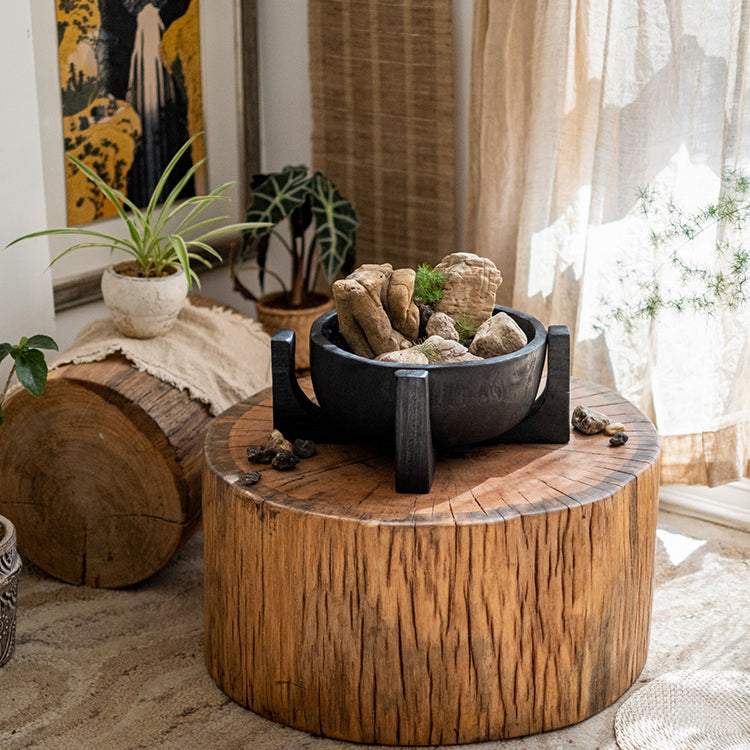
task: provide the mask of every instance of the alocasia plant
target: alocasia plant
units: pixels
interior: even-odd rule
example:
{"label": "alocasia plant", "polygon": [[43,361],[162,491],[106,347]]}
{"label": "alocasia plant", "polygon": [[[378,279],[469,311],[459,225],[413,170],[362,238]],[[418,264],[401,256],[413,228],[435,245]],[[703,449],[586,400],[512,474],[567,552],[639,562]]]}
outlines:
{"label": "alocasia plant", "polygon": [[[274,275],[286,290],[287,305],[292,308],[305,307],[308,298],[314,291],[318,269],[322,269],[328,283],[332,284],[340,270],[346,272],[354,267],[356,234],[359,221],[352,202],[342,196],[332,181],[320,172],[314,172],[309,176],[307,166],[287,166],[280,172],[256,175],[253,179],[251,201],[245,218],[258,226],[245,230],[242,250],[232,261],[232,276],[236,290],[248,299],[256,300],[255,295],[240,282],[237,275],[237,268],[252,258],[257,269],[262,291],[265,273]],[[267,266],[270,242],[273,235],[291,256],[291,285],[289,289]],[[288,236],[278,230],[284,220],[288,221]]]}

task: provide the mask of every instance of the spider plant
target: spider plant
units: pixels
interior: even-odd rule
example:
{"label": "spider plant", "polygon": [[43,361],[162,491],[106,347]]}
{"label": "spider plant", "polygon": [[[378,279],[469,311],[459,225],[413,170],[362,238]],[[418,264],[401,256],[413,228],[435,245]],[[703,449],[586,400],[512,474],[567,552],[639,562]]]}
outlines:
{"label": "spider plant", "polygon": [[[202,133],[196,133],[178,150],[163,172],[145,209],[140,209],[120,191],[110,186],[90,167],[69,153],[66,157],[88,178],[114,207],[127,229],[127,237],[123,238],[92,229],[80,228],[55,228],[34,232],[15,239],[8,246],[36,237],[54,235],[75,235],[86,239],[63,251],[52,260],[51,264],[69,253],[82,248],[101,247],[113,251],[120,250],[131,256],[143,277],[157,277],[171,273],[173,269],[183,269],[191,289],[194,281],[200,287],[198,276],[190,265],[193,260],[211,268],[211,261],[194,250],[200,250],[221,261],[219,253],[207,242],[212,238],[233,231],[256,229],[260,226],[257,222],[243,222],[217,226],[229,217],[200,218],[202,213],[217,201],[230,199],[224,193],[235,183],[227,182],[205,195],[194,196],[177,203],[181,192],[204,162],[205,158],[192,165],[160,204],[166,185],[175,167],[192,143]],[[169,229],[176,222],[176,227]]]}

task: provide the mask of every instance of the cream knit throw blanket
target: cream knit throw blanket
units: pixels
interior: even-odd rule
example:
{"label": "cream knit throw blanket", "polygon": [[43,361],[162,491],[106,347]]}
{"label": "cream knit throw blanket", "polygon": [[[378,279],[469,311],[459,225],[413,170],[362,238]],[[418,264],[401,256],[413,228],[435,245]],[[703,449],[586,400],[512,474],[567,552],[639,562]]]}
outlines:
{"label": "cream knit throw blanket", "polygon": [[120,335],[110,318],[93,321],[81,330],[70,348],[66,349],[49,367],[53,368],[66,364],[98,361],[120,352],[138,369],[189,393],[191,397],[208,405],[212,414],[216,415],[238,402],[271,385],[270,338],[259,323],[220,307],[197,307],[187,301],[172,329],[165,335],[150,339],[137,339]]}

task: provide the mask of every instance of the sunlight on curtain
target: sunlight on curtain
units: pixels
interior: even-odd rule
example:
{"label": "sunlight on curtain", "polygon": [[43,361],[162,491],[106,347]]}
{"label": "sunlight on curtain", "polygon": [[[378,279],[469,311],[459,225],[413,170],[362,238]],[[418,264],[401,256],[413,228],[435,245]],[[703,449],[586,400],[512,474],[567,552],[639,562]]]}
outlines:
{"label": "sunlight on curtain", "polygon": [[[750,105],[748,49],[748,0],[612,3],[602,0],[585,0],[554,3],[476,0],[472,57],[472,97],[465,247],[497,261],[505,279],[498,300],[535,315],[546,324],[565,323],[572,328],[574,374],[615,388],[654,419],[663,441],[663,481],[714,485],[750,474],[750,310],[713,315],[660,313],[655,321],[636,321],[631,333],[618,324],[600,329],[604,298],[614,305],[635,295],[637,278],[656,277],[667,289],[684,283],[648,243],[650,227],[638,206],[637,189],[652,185],[657,202],[672,200],[688,209],[715,200],[726,168],[750,170]],[[690,245],[694,258],[713,258],[717,227]]]}

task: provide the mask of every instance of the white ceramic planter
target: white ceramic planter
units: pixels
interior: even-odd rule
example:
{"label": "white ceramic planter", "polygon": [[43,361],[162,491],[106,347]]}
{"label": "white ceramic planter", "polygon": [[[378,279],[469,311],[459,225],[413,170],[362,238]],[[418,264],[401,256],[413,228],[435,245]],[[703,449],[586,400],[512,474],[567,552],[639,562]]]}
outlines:
{"label": "white ceramic planter", "polygon": [[18,588],[18,577],[22,564],[17,550],[15,526],[6,518],[0,515],[0,667],[11,658],[15,644],[17,594]]}
{"label": "white ceramic planter", "polygon": [[168,276],[153,278],[143,278],[118,274],[115,266],[111,266],[103,272],[101,288],[104,301],[118,330],[124,335],[136,338],[152,338],[166,333],[173,325],[187,296],[188,286],[185,274],[181,270]]}

